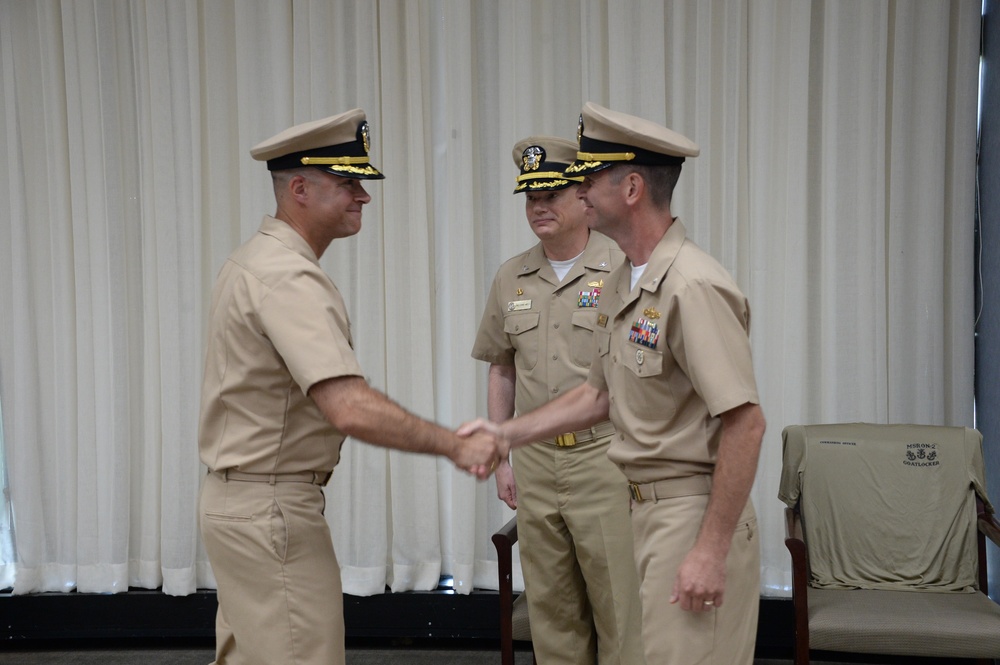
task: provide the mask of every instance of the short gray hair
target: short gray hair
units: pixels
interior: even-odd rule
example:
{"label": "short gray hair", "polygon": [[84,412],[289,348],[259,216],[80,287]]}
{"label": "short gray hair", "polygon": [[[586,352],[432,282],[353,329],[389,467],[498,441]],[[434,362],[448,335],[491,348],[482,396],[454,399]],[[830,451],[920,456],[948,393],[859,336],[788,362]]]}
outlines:
{"label": "short gray hair", "polygon": [[308,180],[314,182],[318,173],[315,167],[305,166],[300,168],[275,170],[271,172],[273,188],[276,199],[280,202],[291,179],[298,175],[302,176]]}

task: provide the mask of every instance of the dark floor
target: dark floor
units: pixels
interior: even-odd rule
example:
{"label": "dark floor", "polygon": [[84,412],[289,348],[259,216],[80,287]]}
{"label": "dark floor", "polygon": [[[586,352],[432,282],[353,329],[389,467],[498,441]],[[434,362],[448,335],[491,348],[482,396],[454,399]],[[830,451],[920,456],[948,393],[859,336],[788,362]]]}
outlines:
{"label": "dark floor", "polygon": [[[0,663],[12,665],[206,665],[212,661],[213,653],[210,648],[190,649],[128,649],[90,649],[74,651],[48,650],[13,652],[0,652]],[[347,650],[347,665],[392,665],[405,663],[412,665],[499,665],[500,657],[496,652],[479,650],[423,649],[352,649]],[[531,665],[531,653],[526,651],[517,651],[516,656],[516,665]]]}
{"label": "dark floor", "polygon": [[[130,645],[114,647],[59,644],[49,646],[42,644],[14,647],[9,644],[0,649],[0,663],[15,665],[207,665],[212,661],[213,653],[210,644],[145,647]],[[487,645],[470,645],[464,642],[451,649],[445,641],[427,645],[408,644],[379,647],[368,644],[347,647],[347,665],[393,665],[405,663],[411,665],[499,665],[500,658],[496,650]],[[754,665],[791,665],[792,660],[776,658],[757,658]],[[531,652],[520,647],[516,654],[516,665],[532,665]],[[848,663],[838,661],[813,659],[815,665],[866,665],[866,661],[853,659]],[[904,661],[882,661],[900,663]]]}
{"label": "dark floor", "polygon": [[[43,651],[8,653],[0,652],[0,663],[15,665],[152,665],[206,665],[212,661],[212,651],[208,649],[148,650],[137,649],[119,650]],[[402,650],[348,649],[347,654],[347,665],[389,665],[405,663],[411,665],[491,665],[500,663],[499,655],[493,651],[473,650],[444,650],[438,649]],[[525,650],[516,653],[516,665],[531,665],[531,654]],[[791,665],[789,660],[757,659],[754,665]]]}
{"label": "dark floor", "polygon": [[[66,639],[0,641],[0,665],[207,665],[213,660],[213,641],[211,637],[181,639],[162,638],[158,640]],[[346,665],[499,665],[500,659],[495,639],[474,639],[348,638]],[[816,665],[943,665],[948,661],[920,658],[865,657],[852,654],[833,654],[814,651],[812,662]],[[756,658],[753,665],[791,665],[790,654],[782,649],[769,656]],[[516,665],[532,665],[530,645],[517,642]],[[768,653],[768,647],[758,644],[758,654]]]}

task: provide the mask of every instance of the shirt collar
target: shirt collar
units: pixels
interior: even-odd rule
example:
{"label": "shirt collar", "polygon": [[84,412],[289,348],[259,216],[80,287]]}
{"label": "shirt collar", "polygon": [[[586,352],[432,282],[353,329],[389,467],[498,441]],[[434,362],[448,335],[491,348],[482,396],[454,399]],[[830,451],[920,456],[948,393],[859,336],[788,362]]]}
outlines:
{"label": "shirt collar", "polygon": [[306,240],[298,232],[285,222],[266,214],[258,232],[273,237],[292,251],[302,256],[315,264],[319,264],[318,258]]}

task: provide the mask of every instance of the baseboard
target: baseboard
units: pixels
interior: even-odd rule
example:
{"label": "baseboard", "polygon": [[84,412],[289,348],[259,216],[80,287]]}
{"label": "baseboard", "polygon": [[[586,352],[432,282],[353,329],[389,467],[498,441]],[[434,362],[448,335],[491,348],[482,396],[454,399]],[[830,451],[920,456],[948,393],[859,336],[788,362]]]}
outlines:
{"label": "baseboard", "polygon": [[[149,590],[131,590],[121,594],[52,593],[28,595],[0,594],[0,644],[11,645],[42,640],[132,641],[137,640],[158,642],[212,640],[217,603],[215,592],[206,590],[188,596],[176,597]],[[454,594],[450,589],[425,592],[389,593],[369,597],[345,596],[344,603],[347,639],[365,642],[410,640],[459,641],[497,641],[499,620],[497,594],[491,591],[477,591],[467,595]],[[792,648],[792,609],[790,600],[762,598],[757,645],[758,654],[768,657],[787,657]]]}

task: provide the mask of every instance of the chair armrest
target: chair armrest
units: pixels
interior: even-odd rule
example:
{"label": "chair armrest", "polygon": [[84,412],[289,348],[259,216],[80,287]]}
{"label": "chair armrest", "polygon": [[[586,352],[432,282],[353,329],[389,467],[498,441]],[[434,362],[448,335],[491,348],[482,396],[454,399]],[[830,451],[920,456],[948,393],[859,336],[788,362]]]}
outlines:
{"label": "chair armrest", "polygon": [[513,598],[512,575],[512,549],[517,540],[517,517],[516,515],[494,533],[491,539],[497,551],[498,561],[498,593],[500,609],[500,626],[501,660],[502,665],[513,665],[515,661],[513,647]]}
{"label": "chair armrest", "polygon": [[785,521],[785,531],[786,539],[795,539],[803,542],[803,535],[801,525],[801,521],[799,513],[796,508],[787,507],[784,509]]}
{"label": "chair armrest", "polygon": [[977,522],[979,531],[992,541],[996,545],[1000,546],[1000,525],[993,514],[983,511],[977,516]]}
{"label": "chair armrest", "polygon": [[808,583],[809,573],[808,552],[804,541],[800,515],[796,508],[785,507],[785,521],[786,537],[784,542],[792,558],[792,595],[794,615],[795,645],[795,663],[809,663],[808,591]]}
{"label": "chair armrest", "polygon": [[512,547],[517,541],[517,518],[516,515],[495,532],[492,537],[492,541],[497,548],[501,547]]}
{"label": "chair armrest", "polygon": [[517,517],[516,515],[494,533],[491,539],[497,551],[499,580],[499,591],[502,602],[508,601],[512,604],[512,549],[517,540]]}
{"label": "chair armrest", "polygon": [[784,542],[792,558],[793,588],[793,595],[797,592],[806,593],[809,572],[808,553],[803,535],[800,514],[796,508],[785,507],[785,525],[786,537]]}

